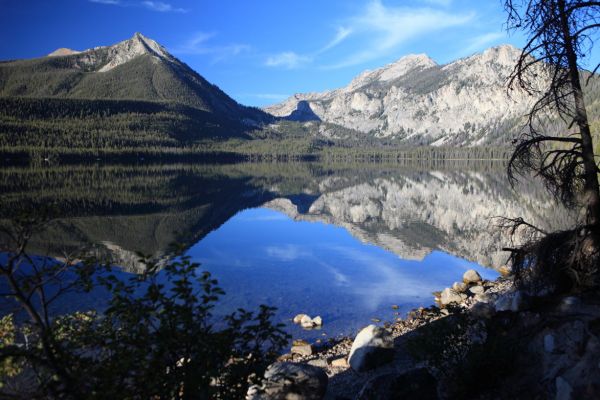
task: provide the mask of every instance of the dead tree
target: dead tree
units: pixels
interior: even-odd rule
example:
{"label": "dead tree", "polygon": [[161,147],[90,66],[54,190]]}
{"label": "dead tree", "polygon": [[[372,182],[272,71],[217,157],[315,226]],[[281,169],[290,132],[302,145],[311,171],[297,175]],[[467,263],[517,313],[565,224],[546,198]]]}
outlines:
{"label": "dead tree", "polygon": [[[546,240],[559,238],[564,242],[553,246],[535,246],[513,252],[513,263],[517,266],[528,266],[549,255],[534,253],[542,248],[546,251],[560,248],[560,252],[567,252],[569,275],[576,285],[581,282],[582,268],[587,270],[587,275],[598,269],[594,266],[600,246],[600,188],[598,180],[599,169],[595,160],[593,141],[584,96],[584,87],[590,79],[595,79],[594,73],[581,72],[585,66],[581,62],[590,54],[600,26],[600,2],[580,0],[505,0],[504,4],[508,14],[507,26],[509,31],[523,31],[527,36],[526,43],[509,80],[509,90],[522,89],[537,99],[528,115],[528,126],[520,136],[514,140],[516,146],[508,166],[508,173],[513,183],[518,174],[534,174],[542,178],[547,188],[566,206],[580,206],[584,211],[584,217],[579,227],[569,235],[545,235]],[[557,114],[564,123],[565,129],[560,135],[548,132],[543,123]],[[553,254],[546,262],[563,262],[559,254]]]}

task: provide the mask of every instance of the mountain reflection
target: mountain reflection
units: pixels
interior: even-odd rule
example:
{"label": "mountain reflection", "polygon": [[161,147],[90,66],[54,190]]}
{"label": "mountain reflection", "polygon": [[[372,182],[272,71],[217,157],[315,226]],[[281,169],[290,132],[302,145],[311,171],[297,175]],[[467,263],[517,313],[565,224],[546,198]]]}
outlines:
{"label": "mountain reflection", "polygon": [[[553,202],[540,187],[529,183],[515,191],[508,184],[501,163],[487,163],[479,165],[446,165],[407,167],[373,165],[352,167],[299,163],[295,164],[274,164],[102,166],[59,167],[41,169],[7,168],[0,171],[0,190],[2,194],[2,218],[10,218],[20,207],[34,208],[43,204],[56,204],[58,217],[48,229],[32,240],[31,249],[34,253],[58,256],[84,249],[133,271],[139,270],[137,251],[158,258],[164,257],[172,243],[177,242],[189,248],[242,210],[264,206],[281,212],[296,220],[324,222],[344,228],[361,241],[384,248],[404,259],[419,260],[437,249],[489,267],[499,266],[506,260],[501,248],[509,243],[509,238],[494,227],[490,218],[496,216],[520,217],[542,228],[550,229],[564,226],[568,219],[565,211]],[[285,260],[297,257],[305,250],[290,246],[265,249],[271,258]],[[281,218],[280,214],[268,214],[254,218]],[[343,284],[344,274],[337,270],[337,278]]]}

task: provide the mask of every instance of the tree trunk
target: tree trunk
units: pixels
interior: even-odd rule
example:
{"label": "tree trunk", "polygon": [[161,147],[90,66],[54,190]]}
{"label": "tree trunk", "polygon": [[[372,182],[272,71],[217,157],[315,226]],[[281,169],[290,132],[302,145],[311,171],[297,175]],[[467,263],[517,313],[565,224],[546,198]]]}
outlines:
{"label": "tree trunk", "polygon": [[575,114],[574,119],[578,126],[581,139],[584,174],[584,200],[587,211],[587,223],[592,226],[597,234],[600,223],[600,188],[597,175],[597,167],[595,162],[591,131],[590,130],[577,62],[577,55],[574,50],[573,43],[569,26],[569,15],[566,15],[565,0],[558,0],[559,13],[568,65],[569,70],[570,84],[573,91],[575,107]]}

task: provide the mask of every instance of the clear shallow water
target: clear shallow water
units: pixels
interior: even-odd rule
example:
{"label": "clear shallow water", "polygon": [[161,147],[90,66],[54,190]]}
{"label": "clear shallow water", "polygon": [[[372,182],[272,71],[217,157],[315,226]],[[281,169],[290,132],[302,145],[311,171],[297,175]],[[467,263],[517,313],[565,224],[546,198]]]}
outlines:
{"label": "clear shallow water", "polygon": [[[288,330],[296,337],[316,339],[324,334],[331,336],[352,333],[371,322],[371,318],[393,321],[398,311],[402,314],[415,307],[431,305],[433,301],[432,292],[442,289],[461,279],[465,270],[475,268],[485,279],[494,279],[498,273],[473,263],[437,250],[420,260],[406,260],[391,252],[370,244],[363,243],[351,235],[346,229],[320,222],[295,221],[283,213],[263,207],[242,211],[189,249],[187,253],[196,261],[201,262],[204,269],[211,271],[227,294],[216,311],[225,313],[241,307],[252,309],[263,303],[278,307],[278,318],[287,322]],[[320,314],[325,322],[321,331],[305,331],[289,321],[297,313],[306,313],[313,317]],[[393,310],[391,305],[399,305],[399,310]]]}
{"label": "clear shallow water", "polygon": [[[128,273],[140,273],[137,252],[164,260],[172,243],[179,243],[203,268],[211,271],[228,294],[218,303],[217,313],[228,313],[240,307],[251,310],[263,303],[278,307],[277,320],[288,323],[291,335],[308,339],[352,333],[375,318],[390,321],[414,307],[433,304],[433,293],[459,280],[466,269],[475,268],[486,278],[494,278],[493,268],[505,263],[506,255],[501,250],[511,239],[493,226],[492,216],[520,217],[548,231],[559,228],[571,218],[532,181],[514,191],[506,180],[503,166],[490,163],[482,165],[434,166],[326,165],[302,163],[288,164],[81,166],[0,169],[0,219],[8,219],[24,206],[33,210],[49,203],[57,205],[57,219],[30,241],[29,253],[59,257],[64,254],[92,255],[120,266]],[[323,316],[324,324],[322,331],[303,331],[289,322],[298,313]],[[64,310],[102,306],[102,292],[93,298],[63,300]]]}

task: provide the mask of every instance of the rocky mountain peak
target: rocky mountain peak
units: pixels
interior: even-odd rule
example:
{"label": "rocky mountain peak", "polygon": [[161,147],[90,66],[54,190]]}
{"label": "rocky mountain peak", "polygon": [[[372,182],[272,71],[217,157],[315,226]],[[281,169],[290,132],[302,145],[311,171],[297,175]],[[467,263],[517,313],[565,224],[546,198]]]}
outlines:
{"label": "rocky mountain peak", "polygon": [[47,55],[50,57],[62,56],[66,56],[70,55],[79,54],[80,52],[78,51],[66,48],[60,48]]}
{"label": "rocky mountain peak", "polygon": [[112,46],[108,47],[108,63],[103,66],[99,71],[104,72],[112,69],[119,65],[123,64],[138,56],[148,54],[164,60],[171,61],[175,59],[166,51],[166,49],[155,41],[145,36],[138,32],[136,32],[132,38],[118,43]]}

